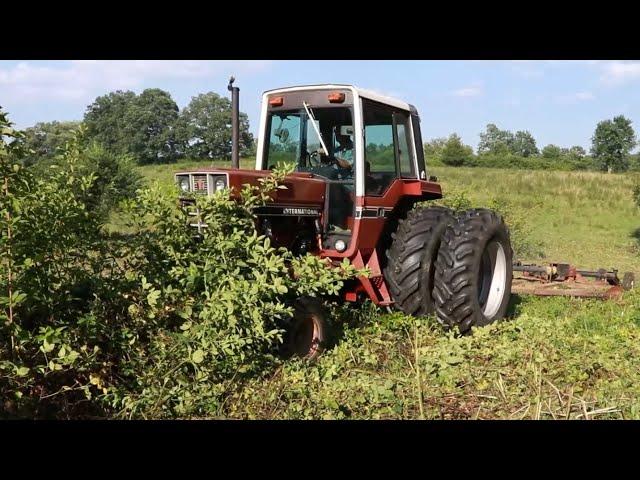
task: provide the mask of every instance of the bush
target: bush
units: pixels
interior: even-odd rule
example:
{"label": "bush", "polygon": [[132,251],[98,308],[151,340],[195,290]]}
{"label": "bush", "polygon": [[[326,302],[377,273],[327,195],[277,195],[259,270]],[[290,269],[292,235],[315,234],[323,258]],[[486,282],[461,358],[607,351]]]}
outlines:
{"label": "bush", "polygon": [[452,134],[447,141],[442,150],[441,159],[443,164],[451,166],[460,166],[468,164],[473,159],[473,152],[472,148],[463,144],[460,137],[456,134]]}
{"label": "bush", "polygon": [[523,157],[511,154],[498,155],[492,154],[483,154],[476,157],[473,162],[468,165],[473,166],[495,168],[525,169],[534,170],[550,170],[565,171],[595,169],[591,158],[586,158],[578,159],[567,156],[562,156],[555,158],[549,158],[537,156]]}
{"label": "bush", "polygon": [[56,165],[44,176],[34,175],[32,170],[18,165],[24,153],[20,135],[1,114],[0,172],[4,186],[0,200],[0,306],[0,390],[5,414],[23,417],[75,417],[113,414],[130,417],[168,417],[212,414],[223,400],[229,383],[257,374],[277,361],[275,353],[292,314],[291,301],[301,295],[330,296],[337,293],[345,280],[357,273],[349,264],[329,269],[328,261],[312,256],[297,258],[283,249],[276,249],[255,231],[252,208],[265,202],[285,173],[279,171],[256,188],[246,187],[237,202],[222,191],[213,197],[195,199],[209,228],[196,240],[187,222],[187,214],[176,205],[177,190],[154,187],[140,191],[137,198],[123,202],[130,219],[129,235],[112,235],[102,231],[104,197],[118,190],[109,179],[100,178],[98,168],[88,172],[87,165],[95,161],[113,164],[101,150],[82,150],[79,136],[69,144]]}
{"label": "bush", "polygon": [[95,176],[79,174],[77,142],[73,142],[66,150],[63,163],[53,169],[47,178],[33,176],[31,169],[18,166],[25,153],[22,143],[23,135],[13,130],[5,115],[0,112],[0,131],[4,132],[0,144],[0,172],[4,186],[0,202],[1,255],[0,276],[0,362],[0,391],[5,402],[4,411],[15,414],[47,415],[58,410],[62,416],[85,408],[91,371],[96,367],[98,344],[85,334],[84,316],[87,312],[92,288],[102,268],[92,253],[100,250],[98,234],[100,218],[87,206]]}
{"label": "bush", "polygon": [[185,226],[185,215],[175,207],[176,190],[163,191],[157,186],[142,193],[137,201],[130,203],[130,216],[136,224],[131,226],[141,233],[121,245],[121,256],[131,259],[124,275],[132,282],[127,289],[127,311],[130,323],[125,334],[132,346],[132,352],[106,382],[114,386],[104,400],[121,415],[162,417],[208,415],[217,410],[230,384],[257,374],[277,361],[274,353],[282,338],[283,329],[292,316],[292,299],[303,295],[320,296],[337,294],[344,280],[356,272],[346,263],[340,268],[328,268],[327,261],[311,255],[297,258],[284,249],[275,249],[265,237],[256,234],[251,210],[254,206],[267,200],[267,193],[275,188],[282,173],[256,189],[244,188],[242,202],[233,201],[222,191],[211,197],[198,198],[197,203],[208,227],[196,244],[193,240],[193,232]]}

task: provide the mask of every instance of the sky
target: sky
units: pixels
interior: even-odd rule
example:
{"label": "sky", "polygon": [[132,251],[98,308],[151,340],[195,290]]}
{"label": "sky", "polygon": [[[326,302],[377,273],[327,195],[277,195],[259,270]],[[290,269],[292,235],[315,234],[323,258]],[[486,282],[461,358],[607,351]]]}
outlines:
{"label": "sky", "polygon": [[475,149],[481,133],[489,122],[510,131],[529,130],[536,139],[539,148],[551,143],[564,147],[579,145],[588,150],[597,122],[622,114],[631,119],[640,136],[640,61],[445,61],[305,60],[205,61],[183,60],[151,61],[120,60],[80,61],[13,61],[0,61],[0,105],[19,129],[45,121],[81,120],[87,107],[96,97],[115,90],[130,90],[139,93],[146,88],[160,88],[169,92],[180,108],[185,107],[193,96],[210,91],[226,96],[229,75],[234,75],[240,91],[240,109],[248,114],[252,133],[257,134],[261,95],[263,91],[286,86],[322,83],[338,83],[351,84],[401,99],[416,106],[421,116],[423,140],[445,137],[454,132]]}

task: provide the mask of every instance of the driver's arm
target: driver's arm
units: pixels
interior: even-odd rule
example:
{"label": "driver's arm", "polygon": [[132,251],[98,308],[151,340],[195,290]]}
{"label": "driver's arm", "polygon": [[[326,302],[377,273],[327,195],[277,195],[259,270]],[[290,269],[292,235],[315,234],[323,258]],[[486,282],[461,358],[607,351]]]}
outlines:
{"label": "driver's arm", "polygon": [[338,165],[342,168],[347,169],[351,168],[351,163],[343,159],[336,157],[336,161]]}
{"label": "driver's arm", "polygon": [[340,168],[347,169],[351,169],[353,161],[353,150],[343,150],[343,155],[340,157],[336,155],[335,158],[336,162]]}

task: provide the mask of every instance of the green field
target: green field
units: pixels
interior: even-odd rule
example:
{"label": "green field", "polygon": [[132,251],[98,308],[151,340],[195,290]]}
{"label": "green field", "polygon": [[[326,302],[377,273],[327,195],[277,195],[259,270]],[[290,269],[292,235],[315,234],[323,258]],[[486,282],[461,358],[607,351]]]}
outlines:
{"label": "green field", "polygon": [[[385,314],[368,304],[359,309],[334,306],[335,335],[331,347],[314,366],[291,360],[255,379],[235,385],[227,392],[225,404],[209,416],[216,418],[466,418],[640,418],[640,290],[636,290],[615,301],[513,296],[509,318],[462,338],[443,331],[432,319],[418,320],[398,314]],[[428,173],[438,176],[446,193],[463,194],[479,205],[498,198],[523,211],[533,239],[544,253],[533,260],[566,261],[588,268],[611,267],[640,272],[640,210],[632,204],[632,185],[640,180],[639,176],[590,173],[531,171],[436,167]],[[174,171],[197,163],[139,168],[146,178],[170,183]]]}

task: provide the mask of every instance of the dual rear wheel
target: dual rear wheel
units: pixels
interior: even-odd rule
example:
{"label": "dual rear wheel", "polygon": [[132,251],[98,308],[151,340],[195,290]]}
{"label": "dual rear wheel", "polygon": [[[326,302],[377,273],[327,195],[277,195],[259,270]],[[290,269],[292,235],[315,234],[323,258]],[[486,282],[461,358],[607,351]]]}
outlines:
{"label": "dual rear wheel", "polygon": [[399,225],[387,254],[387,266],[384,274],[397,308],[408,314],[415,315],[435,314],[438,321],[448,327],[457,328],[460,333],[467,333],[472,327],[486,325],[505,316],[509,304],[512,275],[512,252],[508,228],[499,214],[487,209],[471,209],[458,214],[441,206],[413,209]]}

